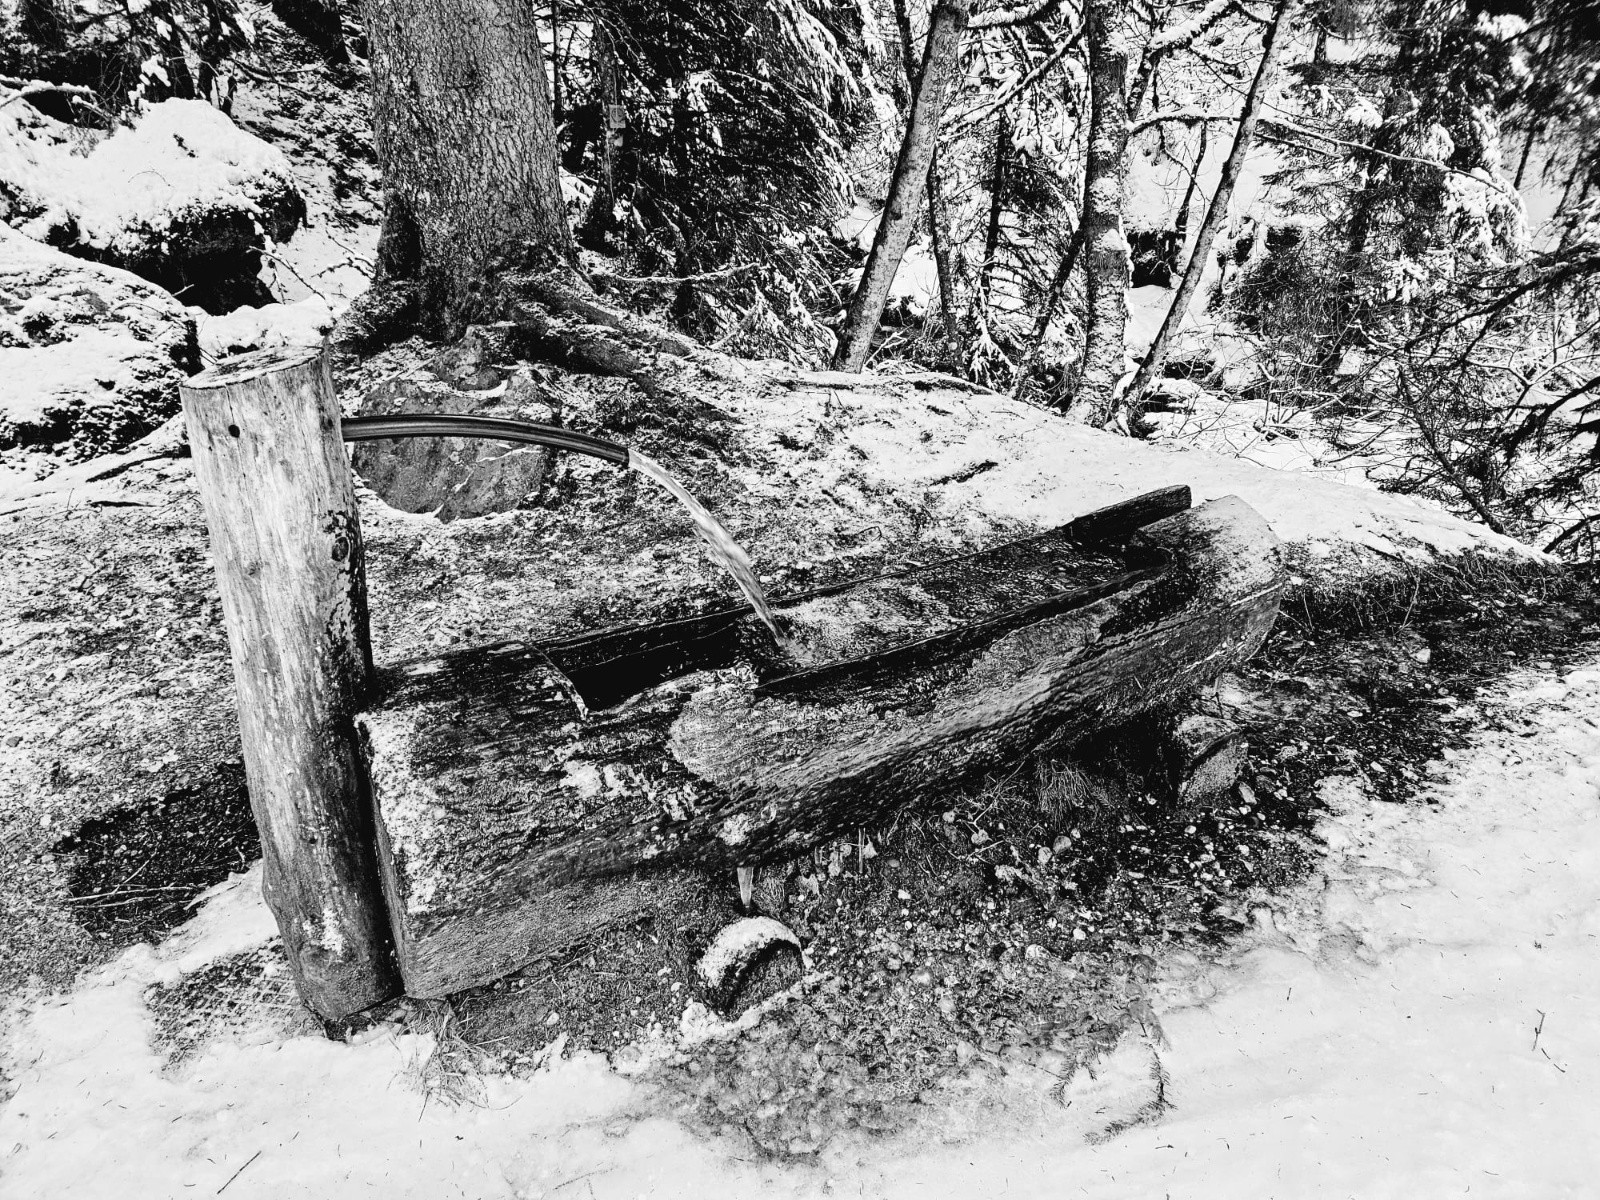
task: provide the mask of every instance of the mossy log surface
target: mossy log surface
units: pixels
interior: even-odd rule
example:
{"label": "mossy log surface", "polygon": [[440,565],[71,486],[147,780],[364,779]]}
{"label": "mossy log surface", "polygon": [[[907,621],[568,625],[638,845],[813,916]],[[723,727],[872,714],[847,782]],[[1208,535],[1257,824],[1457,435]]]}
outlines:
{"label": "mossy log surface", "polygon": [[493,978],[653,903],[681,868],[718,868],[788,859],[830,837],[882,821],[901,806],[941,796],[959,782],[1013,760],[1051,737],[1065,742],[1202,686],[1252,653],[1272,626],[1283,582],[1270,529],[1244,502],[1228,497],[1189,511],[1187,488],[1149,494],[1050,532],[982,552],[778,600],[792,643],[780,652],[753,616],[737,611],[605,631],[546,645],[507,643],[401,665],[382,674],[378,701],[358,719],[378,815],[381,861],[407,992],[434,997]]}

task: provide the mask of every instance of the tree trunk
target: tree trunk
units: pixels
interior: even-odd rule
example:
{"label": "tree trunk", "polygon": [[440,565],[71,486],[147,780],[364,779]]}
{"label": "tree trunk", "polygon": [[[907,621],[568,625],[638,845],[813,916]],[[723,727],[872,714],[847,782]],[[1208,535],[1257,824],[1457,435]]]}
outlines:
{"label": "tree trunk", "polygon": [[[1202,121],[1200,125],[1199,144],[1182,203],[1177,215],[1174,228],[1175,242],[1175,258],[1181,258],[1187,241],[1188,220],[1209,144],[1209,123]],[[1187,269],[1175,260],[1174,266],[1178,269]],[[1195,257],[1191,254],[1186,261],[1192,263]]]}
{"label": "tree trunk", "polygon": [[1539,122],[1532,122],[1527,130],[1514,179],[1514,187],[1518,189],[1522,187],[1527,164],[1536,138],[1543,128]]}
{"label": "tree trunk", "polygon": [[459,0],[445,5],[422,0],[364,0],[363,13],[369,38],[376,146],[385,181],[385,216],[378,249],[377,284],[407,284],[415,293],[427,333],[448,337],[487,307],[495,275],[503,270],[541,266],[570,257],[570,238],[559,184],[556,141],[536,9],[531,0]]}
{"label": "tree trunk", "polygon": [[605,248],[604,240],[614,224],[615,196],[615,156],[621,144],[625,122],[621,106],[615,53],[610,33],[604,24],[596,23],[592,37],[592,67],[596,100],[599,110],[599,136],[596,148],[598,171],[595,190],[581,223],[577,236],[590,248],[602,253]]}
{"label": "tree trunk", "polygon": [[1262,57],[1241,114],[1235,139],[1197,235],[1195,247],[1173,300],[1158,331],[1125,394],[1126,403],[1135,404],[1161,370],[1170,345],[1179,328],[1201,280],[1212,243],[1227,216],[1232,194],[1253,140],[1256,124],[1275,76],[1277,59],[1287,32],[1291,0],[1280,0],[1273,19],[1263,35]]}
{"label": "tree trunk", "polygon": [[[945,234],[937,144],[930,162],[926,186],[928,224],[931,252],[935,262],[944,335],[948,349],[955,356],[958,325],[955,318],[955,292],[947,239]],[[920,86],[920,65],[916,57],[906,0],[895,0],[894,9],[901,42],[903,66],[913,102]]]}
{"label": "tree trunk", "polygon": [[1118,0],[1088,0],[1086,26],[1089,53],[1091,107],[1083,218],[1087,280],[1087,310],[1083,363],[1077,395],[1065,406],[1068,415],[1095,424],[1109,415],[1118,382],[1124,372],[1127,299],[1130,271],[1128,246],[1121,221],[1129,121],[1124,93],[1128,55],[1118,36],[1125,15]]}
{"label": "tree trunk", "polygon": [[1080,221],[1051,281],[1045,300],[1039,311],[1025,354],[1017,369],[1012,394],[1014,398],[1023,399],[1029,378],[1038,362],[1049,324],[1082,250],[1084,240],[1082,223]]}
{"label": "tree trunk", "polygon": [[839,370],[860,371],[867,357],[891,285],[911,235],[937,142],[939,120],[950,81],[958,71],[960,37],[966,26],[970,0],[941,0],[933,13],[918,86],[886,202],[868,260],[842,328],[833,366]]}
{"label": "tree trunk", "polygon": [[368,690],[372,671],[360,523],[326,356],[319,348],[265,350],[231,359],[189,380],[181,387],[195,474],[204,505],[231,649],[241,738],[251,806],[262,838],[265,898],[275,917],[300,994],[308,1006],[326,1019],[340,1019],[394,995],[400,989],[374,851],[372,812],[357,755],[353,714]]}
{"label": "tree trunk", "polygon": [[989,304],[996,256],[998,252],[1004,205],[1003,199],[1006,168],[1010,150],[1010,122],[1003,111],[998,117],[993,166],[990,183],[991,201],[985,239],[985,249],[980,278],[980,290],[985,308]]}

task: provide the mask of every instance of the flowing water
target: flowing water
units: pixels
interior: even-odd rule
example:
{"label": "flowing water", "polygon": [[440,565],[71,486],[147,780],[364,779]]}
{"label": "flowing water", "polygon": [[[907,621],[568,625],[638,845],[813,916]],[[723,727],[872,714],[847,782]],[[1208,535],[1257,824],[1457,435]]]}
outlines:
{"label": "flowing water", "polygon": [[654,481],[670,493],[688,512],[701,538],[706,542],[715,558],[725,567],[780,647],[786,644],[786,639],[780,631],[775,615],[755,574],[749,556],[712,514],[668,472],[656,462],[631,447],[629,453],[629,468]]}

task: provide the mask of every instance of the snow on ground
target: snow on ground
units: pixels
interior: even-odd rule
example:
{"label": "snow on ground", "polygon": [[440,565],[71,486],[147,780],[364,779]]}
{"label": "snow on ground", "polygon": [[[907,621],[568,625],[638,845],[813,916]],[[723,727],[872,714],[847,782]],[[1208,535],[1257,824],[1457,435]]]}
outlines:
{"label": "snow on ground", "polygon": [[871,378],[815,371],[794,376],[781,406],[770,396],[744,392],[726,397],[726,406],[750,424],[752,439],[774,446],[800,447],[808,460],[747,482],[753,491],[775,497],[791,493],[802,478],[807,489],[843,500],[865,493],[925,494],[938,507],[940,523],[981,537],[1008,520],[1042,528],[1153,488],[1188,483],[1197,503],[1231,493],[1240,496],[1266,518],[1282,541],[1304,544],[1315,557],[1354,545],[1386,559],[1418,559],[1477,550],[1530,560],[1543,557],[1522,544],[1461,520],[1424,501],[1344,484],[1309,473],[1271,470],[1243,458],[1137,442],[1077,425],[1036,407],[989,393],[926,386],[926,378],[872,382]]}
{"label": "snow on ground", "polygon": [[66,996],[35,1001],[16,1021],[5,1056],[12,1097],[0,1113],[0,1169],[10,1198],[216,1195],[235,1197],[592,1197],[843,1194],[877,1196],[1295,1197],[1592,1196],[1600,1168],[1600,1031],[1592,1017],[1600,965],[1600,660],[1562,678],[1531,671],[1500,687],[1487,706],[1502,719],[1437,767],[1431,801],[1401,808],[1367,801],[1353,779],[1326,782],[1325,866],[1309,884],[1259,906],[1254,929],[1214,963],[1176,955],[1164,965],[1167,1095],[1175,1109],[1118,1134],[1106,1127],[1150,1111],[1152,1049],[1125,1042],[1093,1078],[1074,1079],[1057,1102],[1028,1078],[982,1081],[933,1098],[913,1134],[837,1144],[811,1164],[759,1162],[740,1143],[701,1139],[660,1113],[650,1089],[585,1056],[520,1079],[489,1076],[480,1104],[449,1105],[418,1090],[429,1039],[376,1029],[348,1046],[309,1036],[226,1038],[170,1070],[152,1048],[144,990],[265,940],[271,932],[253,872],[217,889],[194,922],[159,948],[137,947]]}

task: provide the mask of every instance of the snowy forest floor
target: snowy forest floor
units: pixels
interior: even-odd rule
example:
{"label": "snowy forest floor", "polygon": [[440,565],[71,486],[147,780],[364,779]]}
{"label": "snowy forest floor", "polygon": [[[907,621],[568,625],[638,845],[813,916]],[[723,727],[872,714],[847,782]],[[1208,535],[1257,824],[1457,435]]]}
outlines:
{"label": "snowy forest floor", "polygon": [[177,1062],[162,996],[183,979],[264,954],[274,931],[250,873],[217,887],[192,920],[159,946],[137,945],[65,994],[33,1002],[12,1033],[10,1100],[0,1118],[7,1193],[18,1196],[310,1196],[678,1196],[732,1194],[1200,1196],[1589,1196],[1600,1160],[1591,1132],[1600,1118],[1600,1038],[1589,1016],[1600,973],[1600,660],[1591,646],[1576,665],[1522,668],[1473,697],[1479,729],[1431,763],[1412,803],[1380,801],[1352,775],[1324,784],[1310,842],[1316,861],[1302,881],[1251,903],[1246,928],[1208,949],[1164,953],[1149,984],[1165,1037],[1127,1035],[1093,1069],[1045,1087],[1037,1070],[980,1056],[962,1076],[916,1106],[916,1120],[893,1134],[854,1131],[801,1161],[764,1158],[740,1135],[714,1135],[681,1119],[681,1104],[652,1074],[631,1081],[595,1054],[555,1055],[531,1074],[482,1074],[471,1097],[440,1087],[437,1038],[380,1026],[339,1045],[308,1029],[293,1035],[263,1001]]}
{"label": "snowy forest floor", "polygon": [[[1197,702],[1250,728],[1253,761],[1243,790],[1211,809],[1164,809],[1069,760],[1030,761],[761,879],[756,897],[806,938],[806,976],[757,1014],[725,1025],[694,1000],[693,959],[733,911],[734,881],[708,879],[700,896],[449,1004],[403,1002],[339,1045],[298,1007],[253,872],[223,883],[196,917],[196,897],[256,856],[232,721],[225,641],[188,465],[162,454],[68,490],[18,495],[4,514],[18,563],[0,595],[5,686],[20,702],[2,715],[1,972],[8,989],[0,1168],[16,1195],[167,1196],[226,1185],[230,1195],[409,1195],[674,1194],[722,1177],[778,1190],[1000,1192],[1009,1183],[1054,1192],[1118,1157],[1114,1176],[1172,1170],[1180,1143],[1195,1159],[1255,1134],[1257,1168],[1287,1173],[1250,1194],[1316,1195],[1319,1181],[1372,1165],[1357,1137],[1399,1137],[1380,1046],[1340,1041],[1390,1021],[1390,983],[1420,1004],[1437,985],[1392,928],[1415,891],[1440,908],[1463,981],[1486,954],[1529,953],[1510,902],[1424,883],[1464,869],[1405,845],[1540,814],[1544,779],[1493,774],[1477,759],[1510,745],[1543,772],[1569,762],[1559,721],[1596,715],[1593,596],[1516,545],[1400,498],[1205,454],[1148,448],[931,377],[838,379],[764,368],[717,392],[711,440],[686,439],[668,407],[627,432],[713,504],[781,591],[993,541],[1168,482],[1247,497],[1285,538],[1295,589],[1264,652]],[[664,498],[588,463],[560,462],[538,507],[449,525],[362,499],[379,656],[387,661],[533,629],[557,632],[717,600],[726,588]],[[1488,1099],[1476,1074],[1405,1118],[1454,1139],[1463,1122],[1492,1119],[1524,1017],[1488,977],[1459,993],[1492,1014],[1470,1039],[1430,1001],[1420,1054],[1483,1060]],[[1574,1022],[1544,1029],[1563,1120],[1582,1121],[1597,1101]],[[1592,758],[1526,862],[1580,849],[1600,758]],[[1527,1012],[1573,1013],[1584,990],[1581,929]],[[1262,1105],[1300,1094],[1337,1098],[1344,1121],[1327,1142]],[[606,430],[608,385],[561,376],[573,424]],[[1431,1137],[1405,1139],[1416,1171],[1455,1170],[1469,1158]],[[1521,900],[1573,915],[1586,877],[1577,870]],[[1477,903],[1483,915],[1473,940],[1457,934]],[[1518,968],[1506,989],[1544,979]],[[1572,1154],[1540,1168],[1576,1172]]]}

